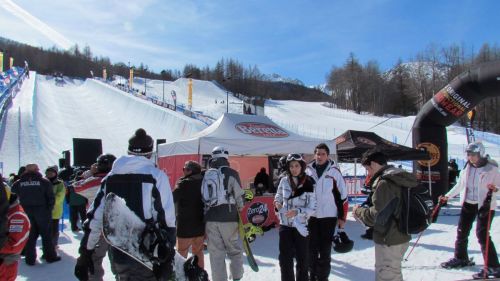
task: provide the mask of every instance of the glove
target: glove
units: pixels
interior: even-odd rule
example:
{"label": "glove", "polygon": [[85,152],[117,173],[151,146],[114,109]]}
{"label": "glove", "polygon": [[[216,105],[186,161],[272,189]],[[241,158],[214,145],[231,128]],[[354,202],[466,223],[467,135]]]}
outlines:
{"label": "glove", "polygon": [[87,281],[89,278],[89,272],[94,275],[94,265],[92,259],[92,255],[94,251],[95,250],[88,250],[85,248],[80,248],[80,255],[77,259],[77,260],[74,271],[74,275],[81,281]]}

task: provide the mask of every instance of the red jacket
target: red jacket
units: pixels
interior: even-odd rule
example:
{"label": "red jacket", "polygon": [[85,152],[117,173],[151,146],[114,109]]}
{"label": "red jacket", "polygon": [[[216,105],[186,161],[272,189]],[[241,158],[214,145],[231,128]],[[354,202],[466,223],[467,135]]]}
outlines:
{"label": "red jacket", "polygon": [[10,255],[16,255],[21,253],[24,247],[27,242],[30,230],[30,223],[29,219],[21,206],[17,200],[16,202],[11,204],[8,211],[8,237],[6,242],[4,246],[0,250],[0,257],[6,257]]}

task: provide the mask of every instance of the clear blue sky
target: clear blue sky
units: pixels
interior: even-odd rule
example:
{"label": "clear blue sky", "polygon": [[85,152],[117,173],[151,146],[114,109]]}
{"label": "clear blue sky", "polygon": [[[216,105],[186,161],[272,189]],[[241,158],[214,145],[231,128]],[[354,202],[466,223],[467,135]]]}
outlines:
{"label": "clear blue sky", "polygon": [[[280,1],[226,1],[210,0],[206,1],[134,0],[106,1],[93,0],[81,1],[53,0],[49,1],[15,0],[16,8],[12,8],[11,0],[2,0],[0,4],[0,36],[36,45],[53,46],[54,42],[89,45],[95,55],[108,57],[114,62],[131,62],[136,65],[142,62],[157,72],[163,69],[182,69],[186,63],[213,67],[220,58],[236,58],[246,66],[257,65],[263,74],[277,73],[285,77],[298,78],[308,85],[324,84],[326,75],[333,66],[341,66],[352,51],[363,64],[372,59],[378,60],[382,70],[388,70],[400,58],[404,61],[408,61],[432,44],[442,47],[455,43],[465,45],[469,53],[476,52],[483,43],[497,44],[500,39],[500,1],[439,1],[415,0],[385,1],[370,0],[338,1]],[[8,18],[24,18],[18,26],[12,25],[6,26]],[[40,24],[19,11],[21,9],[48,26]],[[30,22],[33,27],[25,27]]]}

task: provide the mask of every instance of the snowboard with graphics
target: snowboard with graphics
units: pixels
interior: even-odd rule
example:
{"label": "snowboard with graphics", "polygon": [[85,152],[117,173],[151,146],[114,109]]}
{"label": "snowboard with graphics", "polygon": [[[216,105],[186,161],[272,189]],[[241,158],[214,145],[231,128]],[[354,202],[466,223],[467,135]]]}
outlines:
{"label": "snowboard with graphics", "polygon": [[238,223],[238,227],[239,233],[243,243],[243,247],[249,264],[253,271],[258,272],[259,270],[258,266],[252,252],[250,247],[250,243],[247,237],[245,230],[245,226],[242,221],[240,212],[238,216],[239,220]]}
{"label": "snowboard with graphics", "polygon": [[[146,225],[133,211],[128,208],[124,199],[113,193],[108,193],[105,198],[103,216],[103,233],[104,237],[109,244],[120,251],[129,256],[149,269],[153,271],[153,264],[149,258],[142,251],[140,247],[140,238],[146,226]],[[201,268],[197,264],[197,257],[192,257],[186,260],[176,251],[173,263],[173,268],[175,275],[174,281],[208,281],[208,274]]]}

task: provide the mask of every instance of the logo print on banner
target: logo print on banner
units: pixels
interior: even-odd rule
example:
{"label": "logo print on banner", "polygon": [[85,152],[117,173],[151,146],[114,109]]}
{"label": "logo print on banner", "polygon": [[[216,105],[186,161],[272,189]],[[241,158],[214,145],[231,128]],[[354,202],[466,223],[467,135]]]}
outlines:
{"label": "logo print on banner", "polygon": [[253,122],[242,122],[235,125],[235,128],[242,133],[251,135],[259,137],[274,138],[282,138],[290,136],[286,131],[276,126],[263,123]]}
{"label": "logo print on banner", "polygon": [[440,158],[440,151],[438,147],[434,144],[429,142],[424,142],[417,145],[417,149],[425,148],[426,150],[429,154],[431,158],[430,160],[426,160],[421,160],[417,161],[420,165],[425,166],[427,166],[429,162],[430,161],[430,166],[434,166],[435,165],[439,162]]}
{"label": "logo print on banner", "polygon": [[269,211],[267,205],[261,202],[256,202],[254,203],[248,207],[247,212],[247,218],[249,222],[256,226],[260,226],[264,224],[267,219],[269,215]]}

